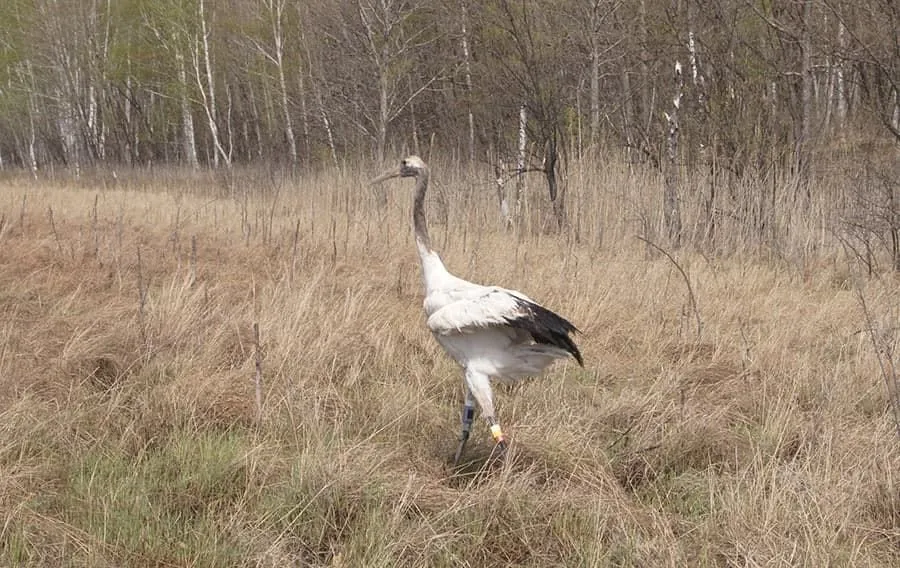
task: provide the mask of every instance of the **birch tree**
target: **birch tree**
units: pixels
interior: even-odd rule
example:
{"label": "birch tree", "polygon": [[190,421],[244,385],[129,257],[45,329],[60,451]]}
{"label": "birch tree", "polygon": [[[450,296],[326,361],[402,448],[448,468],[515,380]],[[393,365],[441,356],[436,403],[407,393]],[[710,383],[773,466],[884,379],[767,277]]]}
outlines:
{"label": "birch tree", "polygon": [[149,4],[143,8],[143,18],[145,27],[152,31],[159,47],[172,58],[176,81],[174,88],[180,113],[182,158],[192,168],[197,169],[199,165],[196,140],[196,135],[191,98],[194,82],[189,80],[186,53],[196,52],[191,44],[197,41],[196,33],[190,23],[194,21],[182,0],[170,0],[164,3]]}
{"label": "birch tree", "polygon": [[494,39],[489,46],[485,45],[486,64],[490,64],[493,72],[482,79],[483,88],[507,94],[497,106],[501,112],[497,114],[514,125],[522,103],[526,106],[528,138],[539,148],[537,159],[524,170],[535,170],[543,173],[557,226],[561,228],[565,224],[564,185],[560,184],[560,169],[566,166],[565,145],[560,143],[564,135],[565,108],[570,99],[567,88],[585,68],[585,62],[577,63],[577,54],[572,50],[565,37],[555,32],[567,17],[554,3],[535,0],[520,3],[500,0],[491,6],[484,24]]}
{"label": "birch tree", "polygon": [[475,129],[472,97],[473,92],[469,33],[468,0],[460,0],[461,20],[461,31],[460,40],[463,57],[463,70],[465,79],[468,135],[468,156],[470,164],[474,163],[475,159]]}
{"label": "birch tree", "polygon": [[335,7],[330,16],[322,19],[316,33],[322,38],[323,51],[328,51],[332,58],[337,51],[344,56],[341,66],[330,66],[328,75],[321,78],[330,85],[336,101],[343,109],[342,120],[348,121],[357,132],[363,133],[373,142],[373,157],[380,162],[384,161],[390,128],[396,119],[408,110],[410,104],[425,94],[441,79],[448,74],[448,70],[433,66],[428,57],[428,50],[435,42],[440,33],[435,22],[416,17],[425,11],[426,1],[392,0],[350,0]]}
{"label": "birch tree", "polygon": [[218,169],[220,157],[229,168],[231,164],[231,151],[224,148],[218,127],[218,108],[216,102],[216,85],[211,58],[210,38],[212,29],[208,26],[204,0],[198,0],[199,39],[194,39],[190,42],[194,75],[201,98],[214,148],[213,155],[213,165]]}
{"label": "birch tree", "polygon": [[673,247],[679,247],[681,243],[682,229],[679,201],[679,172],[680,166],[678,158],[680,125],[679,120],[679,113],[681,106],[684,88],[682,65],[676,60],[674,68],[674,93],[671,111],[666,114],[667,126],[667,139],[666,143],[668,162],[665,172],[663,204],[663,216],[668,237]]}
{"label": "birch tree", "polygon": [[[274,68],[278,83],[280,102],[284,131],[284,137],[288,145],[289,156],[292,165],[296,165],[298,161],[298,154],[289,94],[286,77],[285,52],[286,48],[285,17],[286,0],[260,0],[260,17],[265,20],[269,40],[265,42],[260,38],[249,38],[255,48]],[[298,75],[302,78],[303,74],[302,69]]]}

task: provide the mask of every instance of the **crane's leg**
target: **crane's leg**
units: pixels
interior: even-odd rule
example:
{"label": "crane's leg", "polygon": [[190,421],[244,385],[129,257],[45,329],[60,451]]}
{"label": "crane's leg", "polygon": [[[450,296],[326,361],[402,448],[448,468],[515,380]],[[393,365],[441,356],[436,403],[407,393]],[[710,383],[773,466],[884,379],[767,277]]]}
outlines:
{"label": "crane's leg", "polygon": [[501,428],[499,423],[496,419],[492,397],[492,391],[488,375],[469,368],[467,368],[465,376],[468,389],[477,401],[481,409],[483,415],[488,423],[492,435],[497,445],[497,449],[501,451],[506,450],[506,439]]}
{"label": "crane's leg", "polygon": [[474,420],[475,408],[474,409],[475,400],[468,386],[466,390],[465,400],[462,409],[462,427],[459,445],[454,458],[454,466],[458,465],[465,446],[469,438],[472,424]]}

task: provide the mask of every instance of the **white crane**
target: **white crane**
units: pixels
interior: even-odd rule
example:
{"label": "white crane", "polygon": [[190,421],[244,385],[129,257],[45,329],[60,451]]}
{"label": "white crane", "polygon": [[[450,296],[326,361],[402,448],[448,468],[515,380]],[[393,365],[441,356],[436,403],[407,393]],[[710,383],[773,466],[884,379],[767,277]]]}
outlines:
{"label": "white crane", "polygon": [[431,246],[424,211],[424,201],[429,179],[429,169],[423,160],[415,155],[402,160],[399,167],[385,173],[371,181],[377,183],[393,177],[415,177],[413,220],[416,244],[421,264],[425,290],[424,308],[427,316],[427,325],[440,345],[465,371],[466,394],[462,414],[462,433],[453,464],[458,463],[470,434],[474,413],[474,401],[477,401],[499,450],[505,450],[506,440],[495,412],[490,379],[513,380],[541,374],[554,360],[571,356],[583,367],[582,355],[569,335],[578,331],[573,324],[519,292],[498,287],[475,284],[451,275]]}

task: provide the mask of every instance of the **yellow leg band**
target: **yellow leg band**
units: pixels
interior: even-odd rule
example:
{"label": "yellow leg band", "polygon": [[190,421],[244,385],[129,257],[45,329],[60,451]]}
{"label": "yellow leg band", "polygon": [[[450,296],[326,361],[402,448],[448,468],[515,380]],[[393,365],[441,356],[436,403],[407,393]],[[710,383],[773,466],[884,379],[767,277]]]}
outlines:
{"label": "yellow leg band", "polygon": [[490,428],[493,438],[498,442],[504,441],[505,438],[503,433],[499,424],[493,424]]}

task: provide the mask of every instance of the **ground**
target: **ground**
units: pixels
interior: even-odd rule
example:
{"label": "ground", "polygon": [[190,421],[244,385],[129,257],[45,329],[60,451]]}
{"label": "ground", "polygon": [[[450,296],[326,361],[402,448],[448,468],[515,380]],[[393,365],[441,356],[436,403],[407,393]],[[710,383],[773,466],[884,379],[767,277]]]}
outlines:
{"label": "ground", "polygon": [[[370,172],[315,175],[274,185],[261,176],[230,184],[199,174],[48,180],[6,179],[0,194],[0,565],[66,566],[399,565],[442,566],[680,566],[835,565],[894,566],[900,564],[900,444],[878,355],[891,355],[898,293],[894,275],[860,276],[838,246],[734,246],[660,251],[633,237],[643,229],[633,208],[650,185],[602,202],[589,187],[570,183],[568,232],[543,225],[539,192],[519,229],[506,229],[496,218],[489,185],[477,186],[436,169],[428,209],[434,243],[451,271],[464,278],[520,290],[576,323],[586,368],[562,361],[546,377],[497,390],[498,412],[512,443],[504,461],[492,460],[489,430],[478,421],[465,465],[452,469],[463,377],[424,329],[421,285],[409,222],[409,184],[389,183],[386,204],[364,183]],[[256,397],[257,361],[261,372],[261,406]],[[863,298],[874,320],[868,325],[859,299]]]}

